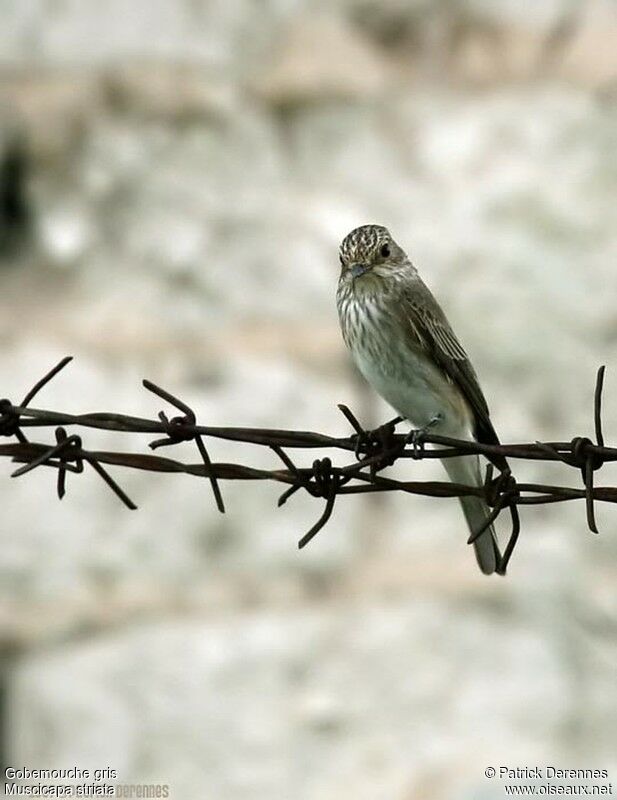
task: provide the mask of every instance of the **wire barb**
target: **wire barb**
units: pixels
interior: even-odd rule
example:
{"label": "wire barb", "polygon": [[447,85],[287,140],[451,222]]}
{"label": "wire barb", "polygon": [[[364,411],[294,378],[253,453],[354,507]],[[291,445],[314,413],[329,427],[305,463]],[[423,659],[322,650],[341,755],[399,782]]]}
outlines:
{"label": "wire barb", "polygon": [[150,448],[154,450],[158,448],[176,444],[183,441],[195,441],[198,450],[208,473],[211,487],[219,513],[225,513],[224,503],[218,482],[212,468],[212,464],[201,434],[195,432],[196,416],[192,409],[176,397],[145,378],[142,383],[147,390],[155,394],[181,411],[184,415],[169,419],[163,411],[159,412],[159,418],[167,435],[165,439],[159,439],[150,443]]}
{"label": "wire barb", "polygon": [[404,450],[407,443],[408,437],[404,438],[402,442],[397,442],[395,434],[396,426],[403,421],[402,417],[398,416],[373,430],[367,430],[363,428],[355,416],[346,405],[338,404],[338,407],[350,423],[355,432],[353,439],[355,443],[354,454],[357,460],[361,462],[362,466],[369,466],[373,478],[380,470],[392,465]]}
{"label": "wire barb", "polygon": [[594,419],[596,439],[599,447],[603,447],[604,443],[601,414],[602,406],[602,396],[606,366],[602,365],[598,370],[596,380],[596,386],[594,396]]}
{"label": "wire barb", "polygon": [[334,469],[330,458],[327,457],[313,461],[313,482],[306,484],[305,488],[313,497],[326,497],[326,503],[322,514],[319,519],[303,537],[298,541],[298,548],[303,549],[328,522],[334,509],[335,501],[338,489],[348,481]]}

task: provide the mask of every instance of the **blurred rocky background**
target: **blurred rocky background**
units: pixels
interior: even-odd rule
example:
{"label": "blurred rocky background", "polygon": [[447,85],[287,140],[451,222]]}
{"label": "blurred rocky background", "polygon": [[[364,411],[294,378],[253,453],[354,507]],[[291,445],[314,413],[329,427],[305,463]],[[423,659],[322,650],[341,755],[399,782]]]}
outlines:
{"label": "blurred rocky background", "polygon": [[[334,308],[338,242],[349,229],[365,222],[388,224],[438,296],[474,361],[503,441],[564,440],[591,433],[594,371],[606,362],[605,436],[617,441],[617,219],[616,212],[617,5],[611,0],[323,0],[110,0],[3,0],[0,11],[0,395],[16,399],[65,353],[77,359],[36,401],[37,406],[74,412],[110,410],[154,417],[162,405],[139,386],[145,376],[187,399],[204,423],[348,431],[336,402],[346,402],[371,426],[392,415],[355,377],[341,342]],[[599,509],[600,537],[587,532],[581,503],[523,509],[523,534],[506,580],[477,574],[457,502],[398,496],[342,500],[327,528],[300,554],[295,543],[321,513],[321,503],[297,496],[277,512],[277,488],[267,485],[223,485],[228,514],[218,516],[206,485],[190,478],[113,472],[141,508],[129,513],[92,472],[72,481],[62,504],[45,469],[11,482],[9,462],[0,464],[3,759],[9,766],[115,768],[122,782],[169,783],[172,798],[228,800],[429,800],[490,800],[503,796],[503,783],[483,777],[487,765],[605,767],[617,783],[617,509]],[[275,464],[252,449],[213,441],[213,459]],[[517,476],[551,483],[576,478],[555,466],[520,464]],[[87,446],[145,449],[147,440],[84,432]],[[437,463],[405,464],[409,477],[444,478]],[[616,486],[617,471],[604,468],[600,483]]]}

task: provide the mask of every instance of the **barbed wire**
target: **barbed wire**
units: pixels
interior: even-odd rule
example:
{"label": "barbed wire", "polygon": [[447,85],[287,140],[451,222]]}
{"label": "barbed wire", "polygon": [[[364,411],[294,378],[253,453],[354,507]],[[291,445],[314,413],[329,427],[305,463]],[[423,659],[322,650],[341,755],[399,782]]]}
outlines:
{"label": "barbed wire", "polygon": [[[12,443],[0,444],[0,455],[23,465],[11,474],[16,478],[42,466],[55,468],[58,498],[65,496],[67,473],[82,473],[88,464],[130,510],[138,508],[105,467],[114,466],[155,472],[188,474],[208,480],[219,512],[226,511],[219,483],[225,480],[266,480],[288,485],[278,501],[279,508],[299,490],[326,501],[319,519],[298,542],[300,548],[306,546],[331,518],[337,496],[395,491],[441,498],[474,495],[483,497],[492,510],[484,525],[469,537],[470,544],[507,508],[511,515],[511,531],[497,571],[504,575],[521,530],[518,506],[585,499],[588,529],[597,534],[594,501],[617,503],[617,488],[595,486],[594,475],[606,462],[617,461],[617,448],[605,446],[602,428],[602,397],[605,367],[598,368],[594,399],[595,444],[588,437],[576,436],[569,442],[537,442],[522,444],[488,445],[436,435],[426,431],[396,432],[397,425],[403,421],[400,416],[373,430],[365,430],[346,405],[338,405],[354,432],[347,437],[334,437],[320,433],[277,429],[205,426],[197,424],[195,412],[180,399],[146,379],[142,386],[181,413],[170,418],[161,410],[156,420],[105,412],[74,414],[31,408],[29,403],[73,358],[65,357],[33,386],[17,406],[7,399],[0,400],[0,436],[16,439]],[[474,454],[519,459],[559,462],[580,472],[584,488],[518,482],[508,469],[493,477],[493,465],[488,463],[484,485],[477,487],[443,481],[405,481],[384,476],[381,472],[401,459],[440,459]],[[198,463],[186,463],[166,457],[144,453],[86,450],[80,434],[67,434],[67,426],[162,436],[149,443],[151,450],[194,441],[200,459]],[[280,469],[261,469],[238,463],[212,463],[205,442],[205,437],[268,447],[281,461]],[[351,452],[354,460],[339,467],[328,456],[317,459],[308,467],[297,467],[287,450],[330,449]],[[33,429],[54,427],[54,444],[31,441],[25,433]],[[427,443],[439,447],[427,449]]]}

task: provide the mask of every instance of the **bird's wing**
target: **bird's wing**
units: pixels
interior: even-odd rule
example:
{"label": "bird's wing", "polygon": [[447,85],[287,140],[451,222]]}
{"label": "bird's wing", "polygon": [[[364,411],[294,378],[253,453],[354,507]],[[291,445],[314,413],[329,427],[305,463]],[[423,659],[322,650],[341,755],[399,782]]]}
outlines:
{"label": "bird's wing", "polygon": [[475,423],[475,434],[478,441],[488,444],[498,444],[499,440],[490,421],[488,405],[479,384],[478,379],[465,351],[457,339],[445,315],[429,290],[419,279],[412,289],[403,295],[400,309],[408,325],[411,325],[420,342],[451,381],[459,387],[473,412]]}

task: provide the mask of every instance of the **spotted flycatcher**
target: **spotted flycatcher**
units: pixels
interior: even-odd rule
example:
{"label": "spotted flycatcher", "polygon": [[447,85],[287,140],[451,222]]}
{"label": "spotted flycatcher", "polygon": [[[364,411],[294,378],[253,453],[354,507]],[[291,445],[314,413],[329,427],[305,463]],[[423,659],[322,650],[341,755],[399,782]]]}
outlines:
{"label": "spotted flycatcher", "polygon": [[[340,247],[341,272],[337,293],[337,305],[343,337],[364,377],[395,410],[419,429],[428,429],[445,436],[494,444],[500,443],[489,418],[489,410],[474,370],[442,310],[404,251],[399,247],[384,226],[366,225],[355,229],[345,237]],[[442,459],[451,481],[479,487],[483,484],[478,455]],[[491,574],[497,569],[501,558],[492,524],[474,542],[477,561],[483,573]],[[486,521],[490,511],[483,498],[465,495],[459,499],[470,531],[477,532]],[[497,465],[505,469],[505,460],[497,458]]]}

